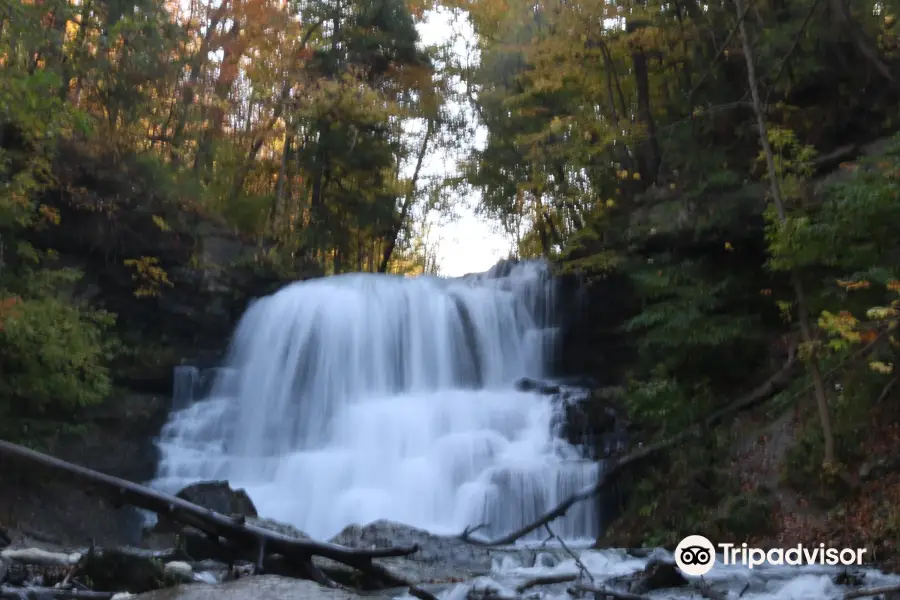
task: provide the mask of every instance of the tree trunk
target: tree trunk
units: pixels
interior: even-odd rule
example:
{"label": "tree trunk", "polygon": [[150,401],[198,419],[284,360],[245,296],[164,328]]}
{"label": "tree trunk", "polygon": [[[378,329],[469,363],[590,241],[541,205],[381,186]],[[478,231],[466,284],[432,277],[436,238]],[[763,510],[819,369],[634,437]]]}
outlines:
{"label": "tree trunk", "polygon": [[[649,71],[647,58],[643,48],[635,41],[631,54],[637,97],[637,119],[643,130],[644,138],[639,146],[640,161],[639,161],[641,178],[644,186],[648,186],[658,179],[659,169],[661,162],[661,153],[650,103]],[[626,27],[626,32],[632,33],[641,29],[648,24],[643,21],[630,21]]]}
{"label": "tree trunk", "polygon": [[395,249],[397,240],[400,232],[408,216],[409,211],[415,199],[416,186],[427,150],[429,142],[434,130],[434,121],[429,118],[425,135],[417,157],[417,161],[411,182],[411,188],[406,194],[397,220],[390,233],[378,270],[379,273],[386,273],[390,260]]}
{"label": "tree trunk", "polygon": [[177,167],[181,161],[180,151],[191,107],[195,101],[201,72],[208,63],[208,56],[213,49],[211,43],[218,27],[228,7],[228,1],[223,3],[211,13],[205,34],[199,49],[190,62],[190,80],[183,86],[181,103],[173,107],[173,112],[179,112],[171,139],[170,150],[170,161]]}
{"label": "tree trunk", "polygon": [[[742,42],[753,106],[756,115],[760,142],[765,155],[770,182],[770,189],[779,219],[783,224],[787,220],[776,169],[773,151],[769,142],[765,117],[759,95],[753,55],[743,18],[743,0],[734,0]],[[835,461],[834,438],[827,395],[817,356],[813,355],[808,364],[813,384],[823,432],[824,446],[824,465],[830,465]],[[810,344],[813,340],[809,317],[808,305],[802,283],[797,273],[793,270],[791,277],[798,309],[798,314],[802,338],[805,343]]]}
{"label": "tree trunk", "polygon": [[894,88],[898,87],[898,81],[888,65],[884,63],[879,55],[878,49],[860,25],[853,17],[846,0],[830,0],[830,6],[835,19],[841,30],[845,31],[851,38],[853,42],[864,57]]}

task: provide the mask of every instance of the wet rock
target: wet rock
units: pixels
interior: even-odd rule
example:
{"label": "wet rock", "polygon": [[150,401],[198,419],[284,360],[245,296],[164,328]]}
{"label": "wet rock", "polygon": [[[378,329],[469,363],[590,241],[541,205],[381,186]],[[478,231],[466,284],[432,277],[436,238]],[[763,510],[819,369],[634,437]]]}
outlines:
{"label": "wet rock", "polygon": [[644,570],[636,574],[629,587],[629,591],[634,594],[643,595],[656,590],[667,589],[688,586],[689,582],[682,574],[674,562],[667,561],[656,558],[652,558],[647,564]]}
{"label": "wet rock", "polygon": [[262,528],[283,535],[300,539],[312,539],[309,535],[293,526],[269,519],[251,517],[246,519],[247,524]]}
{"label": "wet rock", "polygon": [[167,580],[180,583],[192,581],[194,573],[191,565],[185,562],[177,561],[173,561],[165,564],[163,568],[163,572],[167,579]]}
{"label": "wet rock", "polygon": [[862,587],[865,583],[865,572],[857,572],[847,569],[836,575],[833,579],[834,585],[856,587]]}
{"label": "wet rock", "polygon": [[627,422],[617,406],[616,399],[619,392],[617,388],[602,388],[588,392],[561,394],[559,400],[563,405],[563,415],[560,424],[560,433],[569,443],[582,446],[590,451],[592,457],[599,459],[608,457],[626,445],[628,440]]}
{"label": "wet rock", "polygon": [[558,558],[548,553],[541,553],[537,555],[535,561],[534,566],[548,569],[556,567],[559,562]]}
{"label": "wet rock", "polygon": [[94,588],[107,591],[139,593],[160,588],[165,584],[166,580],[163,561],[159,559],[155,552],[131,548],[111,548],[89,552],[82,573],[86,577],[90,578]]}
{"label": "wet rock", "polygon": [[5,583],[8,574],[11,561],[1,556],[0,557],[0,584]]}
{"label": "wet rock", "polygon": [[[307,600],[356,600],[363,597],[346,590],[326,588],[311,581],[279,577],[272,575],[263,575],[243,578],[220,585],[202,584],[188,584],[138,595],[134,600]],[[366,597],[386,600],[392,596],[386,594]]]}
{"label": "wet rock", "polygon": [[[426,531],[384,520],[380,520],[364,526],[350,525],[329,541],[333,543],[353,548],[371,548],[418,545],[420,550],[408,557],[378,559],[374,561],[399,580],[414,584],[452,582],[457,582],[488,574],[492,565],[491,550],[465,543],[455,537],[434,535]],[[344,567],[326,559],[316,558],[316,564],[335,577]]]}
{"label": "wet rock", "polygon": [[551,384],[528,378],[522,378],[516,382],[515,386],[518,391],[527,392],[535,392],[544,395],[555,395],[561,393],[561,387],[558,385]]}
{"label": "wet rock", "polygon": [[[236,490],[232,489],[227,481],[205,481],[189,485],[178,492],[176,496],[184,500],[225,515],[252,518],[256,518],[258,514],[254,504],[245,490],[241,489]],[[181,524],[172,521],[161,514],[156,524],[150,531],[145,532],[145,537],[151,537],[155,534],[163,534],[179,532],[182,528]]]}
{"label": "wet rock", "polygon": [[233,490],[227,481],[207,481],[193,484],[179,491],[176,496],[198,505],[226,515],[238,515],[248,517],[257,517],[258,513],[252,501],[244,489]]}

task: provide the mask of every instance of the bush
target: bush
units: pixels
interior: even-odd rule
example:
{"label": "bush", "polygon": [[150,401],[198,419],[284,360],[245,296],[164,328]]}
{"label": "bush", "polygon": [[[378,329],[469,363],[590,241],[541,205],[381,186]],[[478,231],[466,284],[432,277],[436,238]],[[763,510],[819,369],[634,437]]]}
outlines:
{"label": "bush", "polygon": [[[0,370],[3,374],[0,384],[0,422],[7,435],[17,418],[45,417],[58,412],[66,413],[102,401],[110,392],[111,384],[106,362],[112,349],[105,332],[114,322],[114,316],[104,311],[90,310],[41,290],[32,296],[0,291]],[[48,273],[37,272],[34,280],[39,280]]]}

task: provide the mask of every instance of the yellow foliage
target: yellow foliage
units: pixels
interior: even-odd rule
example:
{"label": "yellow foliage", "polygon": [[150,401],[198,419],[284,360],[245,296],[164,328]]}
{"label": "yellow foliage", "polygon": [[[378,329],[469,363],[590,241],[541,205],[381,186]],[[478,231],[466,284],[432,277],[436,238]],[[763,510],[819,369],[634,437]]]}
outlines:
{"label": "yellow foliage", "polygon": [[167,223],[164,218],[153,214],[152,219],[155,225],[162,231],[167,232],[171,230],[170,226]]}
{"label": "yellow foliage", "polygon": [[132,275],[132,279],[139,283],[134,293],[135,297],[147,297],[158,296],[162,286],[173,287],[166,271],[160,266],[157,258],[153,257],[142,257],[138,259],[128,259],[124,261],[125,265],[133,268],[136,272]]}
{"label": "yellow foliage", "polygon": [[837,284],[841,287],[848,291],[856,290],[861,289],[868,289],[871,285],[868,281],[864,280],[858,281],[853,281],[837,280]]}
{"label": "yellow foliage", "polygon": [[42,204],[38,207],[38,211],[41,217],[52,224],[57,225],[60,223],[61,219],[59,212],[54,208],[44,204]]}

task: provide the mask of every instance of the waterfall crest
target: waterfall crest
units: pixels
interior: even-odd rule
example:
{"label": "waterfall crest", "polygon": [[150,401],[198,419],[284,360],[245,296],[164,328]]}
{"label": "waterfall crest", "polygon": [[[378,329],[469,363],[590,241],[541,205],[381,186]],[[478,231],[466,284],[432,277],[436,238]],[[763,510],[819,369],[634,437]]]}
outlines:
{"label": "waterfall crest", "polygon": [[[500,535],[529,521],[596,478],[598,467],[557,436],[558,409],[550,397],[517,391],[514,383],[522,377],[545,378],[554,347],[554,284],[544,263],[502,263],[487,273],[457,279],[351,274],[294,283],[250,305],[237,327],[225,366],[217,371],[210,393],[171,415],[160,437],[161,460],[155,486],[171,492],[198,480],[224,479],[247,490],[262,515],[292,524],[318,538],[331,537],[347,525],[385,518],[441,533],[458,533],[467,525],[486,523],[485,535]],[[576,505],[555,527],[558,534],[570,538],[592,536],[598,523],[592,502]]]}

